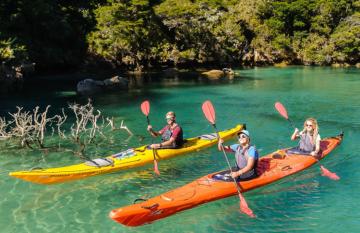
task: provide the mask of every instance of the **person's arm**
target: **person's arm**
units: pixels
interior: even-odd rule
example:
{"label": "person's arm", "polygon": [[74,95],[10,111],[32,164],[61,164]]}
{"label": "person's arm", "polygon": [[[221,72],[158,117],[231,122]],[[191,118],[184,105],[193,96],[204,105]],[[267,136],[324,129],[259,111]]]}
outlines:
{"label": "person's arm", "polygon": [[242,175],[243,174],[249,171],[254,167],[255,163],[255,158],[253,157],[249,157],[249,158],[247,162],[247,166],[243,168],[236,172],[232,172],[231,175],[234,179],[235,178]]}
{"label": "person's arm", "polygon": [[321,139],[319,134],[316,139],[315,146],[315,150],[309,154],[313,155],[311,156],[315,156],[319,154],[318,153],[320,152],[320,143]]}
{"label": "person's arm", "polygon": [[291,137],[291,140],[296,140],[299,136],[299,129],[297,128],[295,128],[294,132]]}
{"label": "person's arm", "polygon": [[165,141],[159,144],[160,148],[164,146],[169,146],[174,145],[172,144],[176,141],[175,140],[172,136],[168,141]]}
{"label": "person's arm", "polygon": [[228,152],[233,152],[233,151],[230,146],[223,145],[224,141],[224,140],[220,138],[218,142],[218,150],[221,151],[222,151],[222,149],[223,147],[225,151]]}
{"label": "person's arm", "polygon": [[157,132],[153,130],[151,125],[148,125],[147,129],[148,131],[151,135],[151,136],[156,137],[161,135],[161,131]]}

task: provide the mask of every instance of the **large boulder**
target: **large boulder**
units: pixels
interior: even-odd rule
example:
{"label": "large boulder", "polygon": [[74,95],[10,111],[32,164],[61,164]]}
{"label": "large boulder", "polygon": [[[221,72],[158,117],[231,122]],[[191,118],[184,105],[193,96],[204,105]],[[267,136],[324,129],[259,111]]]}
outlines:
{"label": "large boulder", "polygon": [[126,89],[128,86],[128,80],[122,77],[118,76],[115,76],[109,79],[105,79],[103,82],[106,89]]}
{"label": "large boulder", "polygon": [[127,89],[128,85],[128,80],[122,77],[116,76],[113,77],[102,81],[90,79],[86,79],[81,81],[77,84],[77,93],[81,95],[91,95],[108,90],[125,89]]}
{"label": "large boulder", "polygon": [[202,75],[203,75],[210,79],[218,79],[226,76],[229,77],[233,77],[234,75],[234,71],[230,68],[224,68],[221,70],[212,70],[205,72],[202,73]]}
{"label": "large boulder", "polygon": [[77,93],[81,95],[90,95],[101,92],[102,91],[104,86],[104,82],[91,79],[84,79],[86,80],[81,80],[77,85]]}
{"label": "large boulder", "polygon": [[223,71],[221,70],[209,70],[211,71],[203,72],[202,75],[203,75],[210,79],[218,79],[224,76],[225,75]]}

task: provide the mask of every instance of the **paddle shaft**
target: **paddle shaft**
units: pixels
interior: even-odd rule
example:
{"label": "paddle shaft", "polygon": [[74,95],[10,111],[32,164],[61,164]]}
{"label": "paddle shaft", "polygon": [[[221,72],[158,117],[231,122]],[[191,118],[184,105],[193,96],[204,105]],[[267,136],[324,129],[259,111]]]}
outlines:
{"label": "paddle shaft", "polygon": [[[223,145],[221,142],[221,146],[223,154],[225,158],[230,171],[233,172],[228,158]],[[232,177],[234,183],[235,183],[237,190],[239,194],[241,193],[241,189],[240,185],[236,181],[236,179]],[[220,136],[216,127],[216,124],[212,124],[212,125],[214,128],[216,132],[218,138],[220,139]]]}
{"label": "paddle shaft", "polygon": [[291,121],[289,117],[287,120],[291,125],[294,129],[296,128],[292,120]]}
{"label": "paddle shaft", "polygon": [[[152,147],[153,155],[154,160],[156,160],[155,154],[156,154],[154,147],[153,149]],[[146,116],[147,120],[147,124],[150,125],[150,120],[148,116],[149,115]],[[154,140],[152,135],[151,140],[153,145]]]}

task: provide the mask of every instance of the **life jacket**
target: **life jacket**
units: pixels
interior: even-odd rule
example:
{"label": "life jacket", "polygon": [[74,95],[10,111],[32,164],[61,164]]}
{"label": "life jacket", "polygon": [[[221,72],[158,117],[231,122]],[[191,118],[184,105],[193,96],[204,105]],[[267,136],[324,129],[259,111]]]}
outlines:
{"label": "life jacket", "polygon": [[177,138],[176,138],[173,146],[175,147],[179,147],[183,145],[184,141],[183,140],[183,136],[181,127],[178,125],[173,129],[172,130],[170,126],[167,126],[167,127],[161,136],[163,142],[170,140],[173,134],[173,132],[178,126],[180,129],[180,133],[179,133]]}
{"label": "life jacket", "polygon": [[300,134],[299,149],[302,151],[309,153],[315,150],[315,144],[313,142],[312,136],[307,133],[302,133],[304,134]]}
{"label": "life jacket", "polygon": [[[254,149],[256,154],[257,152],[255,147],[250,145],[249,147],[244,150],[243,150],[241,146],[239,145],[235,153],[236,165],[238,169],[238,170],[242,169],[247,166],[248,159],[249,159],[248,151],[252,146]],[[243,179],[255,176],[257,176],[256,167],[257,167],[258,159],[258,157],[255,161],[253,168],[247,172],[241,175],[239,178]]]}

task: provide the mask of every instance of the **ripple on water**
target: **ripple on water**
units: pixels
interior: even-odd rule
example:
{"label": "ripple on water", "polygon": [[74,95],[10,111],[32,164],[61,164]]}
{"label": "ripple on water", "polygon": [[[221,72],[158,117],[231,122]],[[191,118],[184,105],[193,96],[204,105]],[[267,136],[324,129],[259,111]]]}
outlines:
{"label": "ripple on water", "polygon": [[[156,82],[136,93],[124,93],[106,94],[94,97],[94,103],[102,112],[114,117],[119,126],[122,119],[135,135],[129,138],[125,131],[114,131],[108,141],[103,141],[96,145],[88,147],[87,152],[91,157],[99,157],[152,142],[146,131],[146,121],[139,109],[139,105],[143,99],[149,99],[151,103],[151,121],[154,126],[159,127],[164,124],[163,115],[170,109],[177,111],[178,120],[184,127],[186,137],[214,131],[204,118],[200,104],[206,99],[210,99],[216,109],[217,125],[219,129],[230,127],[244,121],[251,132],[253,143],[260,149],[262,156],[281,147],[297,144],[288,139],[293,130],[275,111],[273,105],[275,101],[282,101],[288,109],[291,118],[299,128],[305,118],[311,115],[319,120],[322,137],[333,135],[341,130],[346,131],[343,144],[328,157],[320,163],[341,177],[341,181],[333,181],[321,176],[318,163],[305,171],[284,179],[278,182],[244,194],[247,202],[257,216],[255,220],[239,212],[239,198],[235,196],[202,205],[156,222],[137,228],[128,228],[113,222],[107,215],[112,209],[130,204],[138,197],[150,198],[188,183],[204,175],[227,168],[223,156],[215,147],[165,161],[159,161],[160,177],[154,175],[153,164],[130,170],[52,186],[45,186],[32,184],[7,176],[7,172],[37,166],[50,167],[66,165],[83,162],[68,152],[50,151],[46,154],[36,150],[22,150],[14,143],[1,142],[0,183],[0,232],[166,232],[350,232],[359,232],[360,212],[356,207],[360,190],[360,172],[357,165],[360,161],[359,127],[360,123],[359,97],[360,87],[359,70],[348,72],[344,69],[290,67],[285,69],[261,68],[239,71],[239,75],[231,82],[224,80],[218,82],[200,81],[196,79],[166,82]],[[33,106],[34,102],[24,98],[23,105]],[[58,102],[59,99],[50,99],[47,95],[48,101]],[[7,100],[6,106],[14,103]],[[66,107],[66,101],[59,104]]]}

